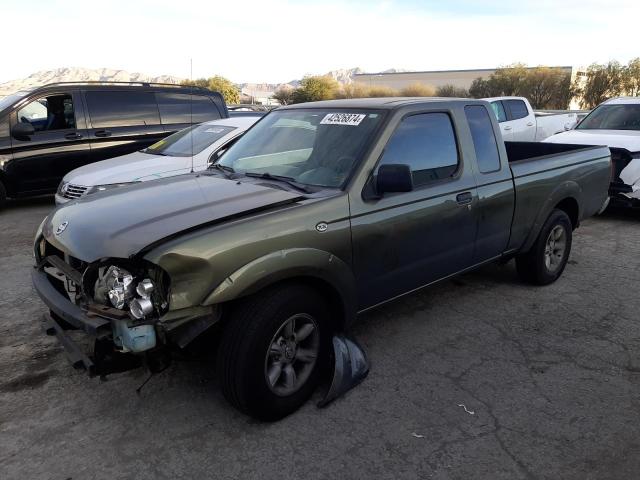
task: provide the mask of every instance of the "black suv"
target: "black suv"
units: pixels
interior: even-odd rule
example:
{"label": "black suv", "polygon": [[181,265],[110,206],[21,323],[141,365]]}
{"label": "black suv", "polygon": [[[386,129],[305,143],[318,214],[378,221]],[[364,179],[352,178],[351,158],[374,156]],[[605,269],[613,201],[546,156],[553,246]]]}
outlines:
{"label": "black suv", "polygon": [[163,84],[106,82],[74,82],[50,84],[27,91],[21,91],[0,100],[0,207],[7,197],[17,197],[48,193],[53,193],[64,175],[79,166],[143,149],[166,136],[192,124],[230,116],[223,98],[219,93],[202,88]]}

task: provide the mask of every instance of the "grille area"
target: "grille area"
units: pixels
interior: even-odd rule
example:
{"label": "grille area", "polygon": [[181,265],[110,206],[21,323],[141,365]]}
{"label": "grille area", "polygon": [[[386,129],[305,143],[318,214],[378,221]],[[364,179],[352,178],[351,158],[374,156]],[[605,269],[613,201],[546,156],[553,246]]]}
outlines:
{"label": "grille area", "polygon": [[89,187],[85,186],[71,184],[67,184],[62,187],[61,191],[61,195],[65,198],[70,199],[75,199],[85,195]]}

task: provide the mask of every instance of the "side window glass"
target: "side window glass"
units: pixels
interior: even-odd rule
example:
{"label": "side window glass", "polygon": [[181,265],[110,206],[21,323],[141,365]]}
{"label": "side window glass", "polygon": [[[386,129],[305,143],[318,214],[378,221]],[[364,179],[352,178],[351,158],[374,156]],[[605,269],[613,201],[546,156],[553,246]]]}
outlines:
{"label": "side window glass", "polygon": [[406,164],[410,166],[412,172],[414,185],[419,186],[434,181],[450,177],[458,170],[458,154],[457,145],[452,123],[448,113],[428,113],[413,115],[405,118],[393,134],[386,146],[380,164]]}
{"label": "side window glass", "polygon": [[488,173],[500,170],[500,160],[497,143],[494,130],[488,112],[484,106],[480,105],[471,105],[465,107],[465,115],[468,122],[472,137],[478,166],[481,173]]}
{"label": "side window glass", "polygon": [[40,98],[31,102],[17,111],[18,122],[31,124],[36,132],[71,129],[76,128],[74,109],[72,97],[70,94],[58,94]]}
{"label": "side window glass", "polygon": [[506,113],[503,105],[501,101],[493,101],[495,102],[491,102],[491,106],[494,113],[499,123],[505,122],[507,119]]}
{"label": "side window glass", "polygon": [[528,111],[525,103],[521,100],[512,100],[514,99],[506,101],[510,110],[511,114],[513,120],[524,118],[528,116]]}
{"label": "side window glass", "polygon": [[157,104],[153,92],[121,91],[87,91],[86,97],[91,123],[94,128],[155,125],[160,123]]}
{"label": "side window glass", "polygon": [[198,123],[221,118],[218,109],[210,97],[199,95],[192,95],[181,93],[157,92],[156,96],[162,124],[191,123],[193,112],[193,123]]}

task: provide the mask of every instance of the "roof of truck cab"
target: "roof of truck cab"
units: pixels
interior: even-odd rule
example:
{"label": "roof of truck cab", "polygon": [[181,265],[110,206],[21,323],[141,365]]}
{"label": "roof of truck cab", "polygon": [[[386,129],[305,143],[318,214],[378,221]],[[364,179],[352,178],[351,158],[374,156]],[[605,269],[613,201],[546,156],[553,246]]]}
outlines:
{"label": "roof of truck cab", "polygon": [[372,109],[392,109],[415,104],[432,103],[455,102],[465,101],[466,102],[479,102],[475,99],[446,97],[382,97],[378,98],[366,98],[348,99],[330,100],[302,103],[284,106],[277,110],[308,108],[349,108]]}

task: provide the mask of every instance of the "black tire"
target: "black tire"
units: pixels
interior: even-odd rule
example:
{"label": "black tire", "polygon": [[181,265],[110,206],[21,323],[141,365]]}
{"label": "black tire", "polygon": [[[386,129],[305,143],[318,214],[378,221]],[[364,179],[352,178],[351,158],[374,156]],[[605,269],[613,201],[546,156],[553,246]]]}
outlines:
{"label": "black tire", "polygon": [[[572,242],[572,224],[567,214],[563,210],[554,209],[549,216],[542,228],[535,242],[529,251],[523,254],[516,256],[516,265],[517,271],[522,280],[535,285],[546,285],[554,282],[560,277],[567,263],[570,253]],[[563,231],[565,236],[564,243],[564,248],[561,255],[552,255],[556,259],[556,263],[550,267],[547,264],[547,255],[546,255],[549,238],[552,231],[557,232],[560,227]]]}
{"label": "black tire", "polygon": [[[274,421],[291,414],[306,402],[317,386],[322,366],[328,352],[329,314],[325,299],[315,290],[307,286],[288,283],[273,287],[245,299],[234,308],[226,322],[218,351],[217,366],[218,376],[224,396],[235,407],[254,418],[265,421]],[[267,356],[273,340],[286,320],[298,314],[307,315],[313,318],[318,328],[319,350],[314,364],[309,369],[308,377],[295,392],[289,395],[277,395],[268,383],[267,376]]]}
{"label": "black tire", "polygon": [[1,181],[0,182],[0,209],[4,208],[4,207],[6,203],[7,194],[6,189]]}

